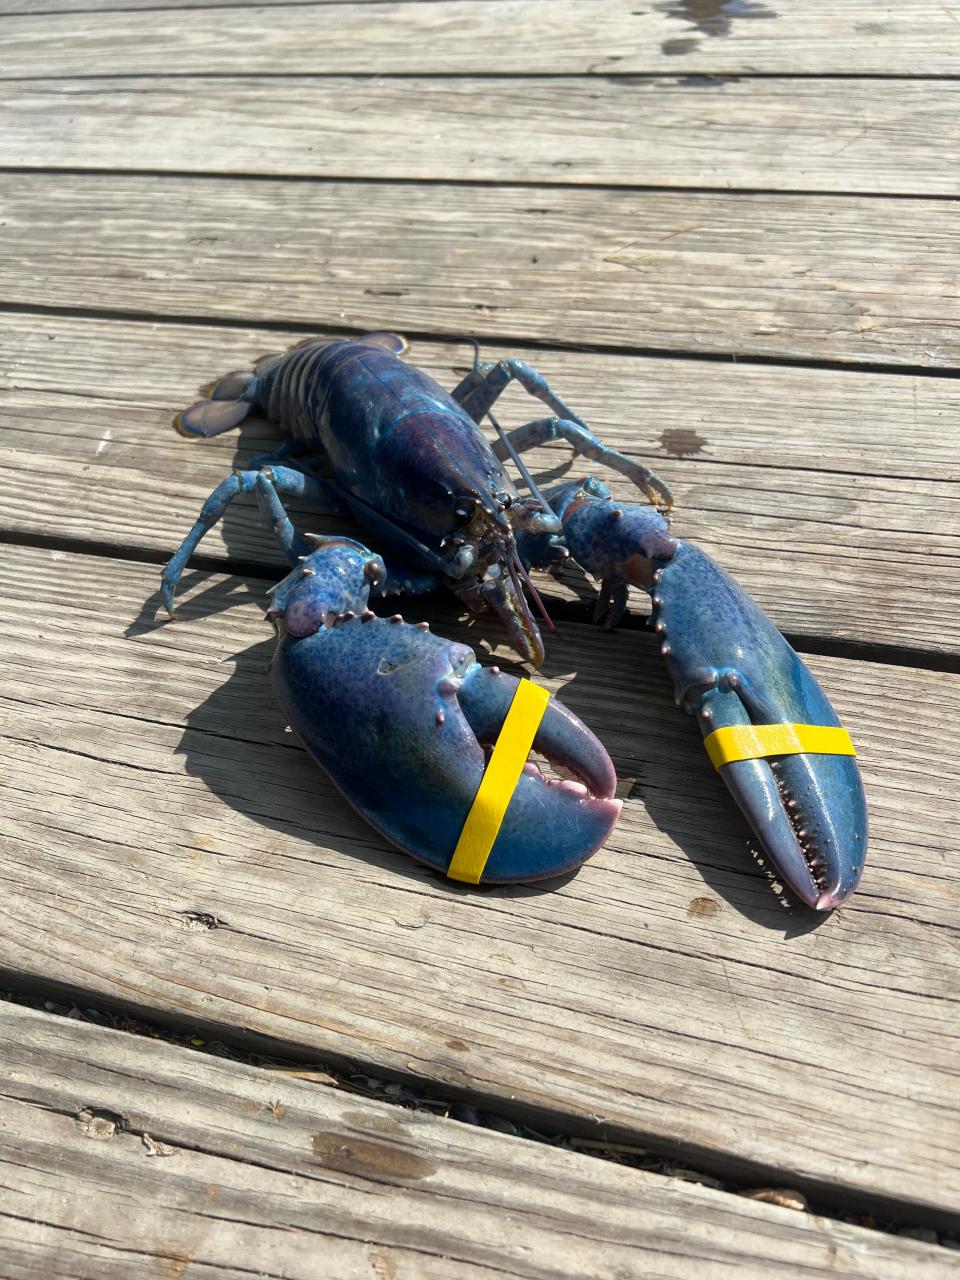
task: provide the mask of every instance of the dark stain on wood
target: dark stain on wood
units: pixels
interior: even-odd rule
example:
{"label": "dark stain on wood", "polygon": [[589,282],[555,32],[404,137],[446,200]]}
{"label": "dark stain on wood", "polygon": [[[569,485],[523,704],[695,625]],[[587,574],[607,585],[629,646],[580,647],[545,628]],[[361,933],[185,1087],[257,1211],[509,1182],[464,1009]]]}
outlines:
{"label": "dark stain on wood", "polygon": [[664,431],[660,437],[660,445],[669,456],[681,458],[690,456],[703,452],[707,441],[694,430],[687,428],[677,428]]}
{"label": "dark stain on wood", "polygon": [[386,1144],[330,1132],[320,1132],[312,1136],[312,1147],[321,1167],[372,1180],[386,1182],[420,1180],[430,1177],[438,1171],[439,1166],[436,1161]]}
{"label": "dark stain on wood", "polygon": [[656,7],[672,17],[686,20],[692,28],[709,37],[726,37],[730,35],[733,22],[740,18],[771,19],[777,16],[775,11],[756,0],[667,0]]}

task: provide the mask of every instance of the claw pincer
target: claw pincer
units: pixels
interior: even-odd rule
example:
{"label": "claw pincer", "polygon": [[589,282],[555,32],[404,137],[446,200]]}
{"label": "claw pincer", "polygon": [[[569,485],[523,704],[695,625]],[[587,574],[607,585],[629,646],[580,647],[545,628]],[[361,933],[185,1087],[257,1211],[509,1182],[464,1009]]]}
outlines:
{"label": "claw pincer", "polygon": [[[600,614],[607,625],[614,625],[625,609],[627,584],[647,588],[653,601],[652,622],[675,687],[677,701],[699,722],[710,756],[758,838],[778,878],[808,905],[824,911],[837,906],[855,890],[863,869],[867,840],[867,814],[862,782],[849,739],[827,697],[811,672],[754,600],[702,550],[670,535],[666,520],[650,507],[611,501],[604,485],[593,479],[555,489],[545,496],[564,524],[564,541],[575,561],[601,579]],[[521,543],[521,553],[536,562],[538,547],[532,542]]]}
{"label": "claw pincer", "polygon": [[370,588],[377,585],[382,562],[359,543],[339,538],[326,540],[276,588],[270,612],[280,637],[271,670],[275,691],[292,728],[349,801],[389,840],[419,860],[459,878],[488,883],[536,880],[558,875],[579,865],[607,839],[619,812],[613,766],[598,739],[567,709],[551,697],[533,738],[533,749],[574,774],[580,781],[548,781],[533,762],[520,772],[485,858],[464,875],[452,860],[484,778],[489,750],[497,743],[521,681],[505,673],[479,666],[470,648],[433,635],[425,624],[411,625],[398,616],[382,619],[366,608]]}

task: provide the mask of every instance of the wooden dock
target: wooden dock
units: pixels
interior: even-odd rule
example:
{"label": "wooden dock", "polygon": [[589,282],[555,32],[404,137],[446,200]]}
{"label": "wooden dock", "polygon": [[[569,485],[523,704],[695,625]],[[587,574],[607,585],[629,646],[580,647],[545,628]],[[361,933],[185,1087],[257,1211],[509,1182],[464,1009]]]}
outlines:
{"label": "wooden dock", "polygon": [[[3,712],[0,728],[0,1275],[5,1280],[248,1280],[849,1277],[865,1280],[935,1280],[960,1273],[960,768],[955,743],[960,701],[960,1],[776,0],[315,0],[0,0],[0,421],[5,463],[0,564]],[[380,841],[290,738],[264,675],[272,644],[262,607],[282,560],[251,504],[233,507],[187,575],[177,623],[158,617],[158,573],[217,482],[277,438],[263,422],[195,448],[170,431],[171,418],[210,378],[304,337],[386,328],[412,337],[411,359],[451,386],[481,351],[530,360],[607,441],[652,465],[675,492],[675,526],[731,568],[809,660],[858,744],[871,809],[871,854],[860,891],[826,919],[780,901],[751,857],[752,840],[673,697],[652,638],[637,621],[608,636],[591,627],[585,585],[570,575],[545,588],[563,622],[540,677],[597,730],[614,758],[627,803],[610,843],[577,875],[551,887],[472,890],[445,882]],[[449,599],[426,599],[421,616],[502,663],[511,658],[493,624],[464,625]],[[569,473],[569,448],[530,455],[540,477]],[[520,391],[503,400],[508,425],[531,417]]]}

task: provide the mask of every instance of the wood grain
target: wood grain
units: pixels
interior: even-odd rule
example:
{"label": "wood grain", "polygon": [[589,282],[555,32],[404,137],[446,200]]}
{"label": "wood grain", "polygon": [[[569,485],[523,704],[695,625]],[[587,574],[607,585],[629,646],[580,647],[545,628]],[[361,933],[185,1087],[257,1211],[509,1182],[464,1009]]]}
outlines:
{"label": "wood grain", "polygon": [[19,173],[0,175],[0,214],[7,227],[0,249],[0,290],[9,303],[122,310],[144,314],[371,328],[392,327],[461,338],[463,334],[558,343],[849,362],[872,361],[951,370],[960,362],[960,303],[955,286],[955,244],[960,232],[960,203],[915,200],[577,190],[425,185]]}
{"label": "wood grain", "polygon": [[[719,5],[669,3],[638,7],[634,1],[530,0],[440,0],[434,3],[271,5],[268,23],[250,6],[204,8],[152,6],[150,12],[101,11],[97,0],[79,0],[84,11],[52,21],[45,14],[5,17],[0,35],[7,55],[2,74],[13,77],[106,74],[431,74],[478,73],[622,75],[655,72],[926,75],[955,75],[960,51],[960,9],[955,0],[921,0],[880,10],[868,0],[780,0],[774,5],[755,3],[738,7],[747,16],[732,16]],[[47,9],[60,9],[64,0],[41,0]]]}
{"label": "wood grain", "polygon": [[960,110],[960,81],[903,81],[894,91],[882,80],[684,77],[608,80],[481,79],[216,78],[212,79],[0,82],[0,164],[38,169],[49,167],[340,177],[728,188],[956,195],[960,150],[955,123]]}
{"label": "wood grain", "polygon": [[[154,627],[156,570],[113,559],[7,547],[2,580],[4,861],[0,967],[36,984],[64,983],[151,1013],[270,1037],[322,1057],[350,1059],[554,1117],[562,1113],[722,1167],[742,1161],[783,1183],[893,1199],[931,1217],[956,1211],[960,1197],[960,1128],[955,1087],[958,991],[956,810],[945,802],[960,786],[957,758],[943,749],[943,727],[960,712],[960,677],[826,658],[811,661],[859,746],[871,809],[872,845],[863,885],[847,907],[827,919],[781,907],[749,856],[746,830],[704,757],[695,726],[676,710],[649,637],[566,625],[541,677],[604,737],[629,797],[613,840],[578,876],[552,888],[471,891],[452,887],[380,843],[287,736],[263,674],[271,647],[262,619],[263,583],[193,574],[179,624]],[[430,615],[437,626],[504,660],[496,634],[478,625],[464,632],[446,609]],[[183,930],[184,912],[207,912],[224,926],[198,932]]]}
{"label": "wood grain", "polygon": [[[829,637],[943,653],[960,650],[960,496],[957,461],[960,433],[960,385],[954,380],[756,367],[513,349],[534,363],[609,442],[654,466],[675,491],[677,532],[700,542],[741,578],[783,628],[798,637]],[[191,446],[169,429],[172,414],[192,400],[197,387],[230,368],[242,368],[265,351],[289,346],[298,335],[59,317],[0,316],[0,345],[17,356],[0,385],[0,437],[11,482],[4,503],[3,526],[14,534],[61,537],[170,554],[187,531],[204,499],[234,465],[243,465],[277,439],[260,421],[250,421],[240,435]],[[201,546],[206,556],[280,569],[281,557],[249,501],[233,508]],[[473,358],[464,345],[416,341],[409,357],[450,387]],[[591,466],[558,445],[528,455],[540,478],[587,474]],[[508,427],[539,412],[523,393],[510,391],[500,413]],[[299,514],[306,527],[344,530],[344,520]],[[608,473],[615,492],[631,497],[629,485]],[[909,593],[923,598],[923,607],[902,607]],[[508,352],[491,346],[484,356]]]}
{"label": "wood grain", "polygon": [[2,1128],[0,1240],[7,1280],[46,1280],[67,1274],[80,1280],[201,1274],[223,1280],[255,1275],[300,1280],[328,1277],[380,1280],[571,1277],[579,1280],[634,1275],[638,1264],[662,1277],[770,1277],[798,1268],[807,1276],[872,1280],[936,1280],[951,1273],[947,1251],[784,1209],[344,1094],[214,1057],[8,1005],[0,1009],[0,1124]]}

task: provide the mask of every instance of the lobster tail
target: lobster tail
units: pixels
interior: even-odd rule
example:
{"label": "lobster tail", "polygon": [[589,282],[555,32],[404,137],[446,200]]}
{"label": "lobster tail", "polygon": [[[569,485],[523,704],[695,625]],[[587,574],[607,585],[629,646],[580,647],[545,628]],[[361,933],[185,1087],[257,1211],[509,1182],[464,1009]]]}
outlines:
{"label": "lobster tail", "polygon": [[174,427],[181,435],[192,438],[209,438],[236,428],[250,412],[257,389],[258,379],[255,373],[240,371],[228,374],[204,390],[208,398],[199,401],[177,415],[174,420]]}

